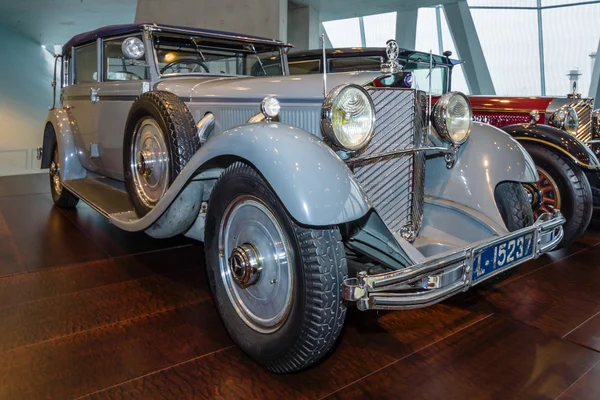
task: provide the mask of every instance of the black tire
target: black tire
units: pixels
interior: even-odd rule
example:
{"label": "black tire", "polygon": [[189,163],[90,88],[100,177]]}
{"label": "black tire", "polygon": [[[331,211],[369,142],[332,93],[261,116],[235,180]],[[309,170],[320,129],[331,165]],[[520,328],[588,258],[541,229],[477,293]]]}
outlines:
{"label": "black tire", "polygon": [[133,176],[132,167],[136,162],[132,153],[134,134],[139,121],[146,118],[154,120],[160,128],[169,154],[167,184],[168,188],[200,146],[200,140],[197,134],[193,118],[188,108],[182,100],[172,93],[163,91],[150,91],[139,96],[131,107],[125,128],[123,154],[125,184],[136,212],[140,217],[145,215],[153,208],[154,204],[149,205],[140,198]]}
{"label": "black tire", "polygon": [[546,171],[556,183],[561,199],[560,210],[566,220],[563,226],[564,236],[562,240],[556,248],[557,249],[568,246],[576,240],[587,228],[591,220],[593,211],[593,202],[592,191],[588,180],[583,171],[565,156],[561,155],[550,149],[539,145],[535,145],[527,143],[522,143],[531,156],[536,165]]}
{"label": "black tire", "polygon": [[[342,284],[347,275],[347,262],[340,232],[337,227],[314,229],[300,226],[292,220],[271,188],[253,168],[237,161],[222,174],[214,188],[207,211],[205,248],[209,282],[219,313],[228,332],[237,345],[252,358],[271,371],[277,373],[288,373],[304,369],[319,361],[330,351],[339,335],[345,319],[346,305],[342,296]],[[229,297],[220,273],[219,236],[219,227],[229,205],[241,196],[249,195],[257,198],[266,205],[281,226],[291,250],[293,282],[293,293],[287,316],[278,329],[270,333],[261,333],[249,326],[238,314]]]}
{"label": "black tire", "polygon": [[530,226],[534,223],[533,211],[525,190],[521,184],[514,182],[503,182],[498,184],[495,190],[495,200],[499,211],[508,230],[511,232]]}
{"label": "black tire", "polygon": [[[54,204],[58,207],[67,209],[76,207],[80,199],[74,195],[63,186],[59,175],[60,167],[60,162],[58,154],[58,146],[56,140],[54,140],[52,148],[52,153],[50,165],[49,179],[50,181],[51,194]],[[57,183],[54,179],[58,179]]]}

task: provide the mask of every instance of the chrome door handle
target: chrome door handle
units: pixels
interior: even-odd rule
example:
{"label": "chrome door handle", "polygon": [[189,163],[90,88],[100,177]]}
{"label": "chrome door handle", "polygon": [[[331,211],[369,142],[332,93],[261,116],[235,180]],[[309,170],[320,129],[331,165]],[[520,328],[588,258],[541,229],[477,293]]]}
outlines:
{"label": "chrome door handle", "polygon": [[99,88],[92,88],[94,87],[90,88],[90,99],[92,103],[97,103],[100,99],[100,97],[98,93],[99,92]]}

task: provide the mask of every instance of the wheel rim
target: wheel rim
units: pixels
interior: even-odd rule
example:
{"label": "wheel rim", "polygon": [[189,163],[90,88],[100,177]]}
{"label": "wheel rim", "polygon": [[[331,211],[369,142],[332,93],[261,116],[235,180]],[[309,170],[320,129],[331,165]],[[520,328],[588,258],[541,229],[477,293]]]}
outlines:
{"label": "wheel rim", "polygon": [[54,192],[59,196],[62,192],[62,183],[60,177],[60,167],[58,151],[59,150],[55,149],[53,155],[49,170],[50,174],[51,184]]}
{"label": "wheel rim", "polygon": [[561,199],[559,190],[555,180],[544,169],[537,167],[539,178],[538,182],[536,184],[537,189],[539,189],[542,194],[542,196],[539,207],[534,212],[535,219],[539,218],[540,215],[544,213],[553,213],[554,209],[559,209],[561,204]]}
{"label": "wheel rim", "polygon": [[291,308],[293,287],[292,257],[289,244],[276,217],[262,201],[252,196],[240,196],[227,207],[219,228],[219,260],[221,277],[228,296],[238,316],[251,328],[262,333],[270,333],[279,329],[286,319]]}
{"label": "wheel rim", "polygon": [[154,206],[159,201],[166,191],[168,187],[169,167],[169,158],[168,149],[161,129],[153,119],[149,118],[144,118],[137,125],[134,133],[130,167],[137,192],[139,198],[143,204],[150,208]]}

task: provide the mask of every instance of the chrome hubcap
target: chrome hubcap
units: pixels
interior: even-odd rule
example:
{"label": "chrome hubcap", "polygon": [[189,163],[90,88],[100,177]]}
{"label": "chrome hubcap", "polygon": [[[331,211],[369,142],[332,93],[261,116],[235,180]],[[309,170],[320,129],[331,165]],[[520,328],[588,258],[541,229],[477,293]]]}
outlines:
{"label": "chrome hubcap", "polygon": [[561,201],[560,193],[557,185],[555,181],[544,169],[537,167],[540,180],[536,184],[537,189],[541,192],[541,198],[538,209],[534,209],[534,214],[535,220],[544,213],[548,213],[552,214],[555,209],[560,209]]}
{"label": "chrome hubcap", "polygon": [[160,128],[154,120],[150,118],[144,118],[138,124],[134,133],[132,152],[132,160],[131,171],[139,198],[149,208],[153,207],[162,197],[168,188],[169,166],[169,158],[168,149],[164,137]]}
{"label": "chrome hubcap", "polygon": [[229,299],[239,317],[251,328],[262,333],[270,333],[276,331],[285,321],[291,309],[293,289],[292,257],[289,244],[281,226],[271,210],[258,198],[251,196],[240,196],[228,206],[219,227],[219,261],[221,278]]}
{"label": "chrome hubcap", "polygon": [[260,276],[261,269],[257,252],[252,245],[246,243],[234,248],[228,260],[232,276],[235,282],[240,288],[244,289],[256,283]]}
{"label": "chrome hubcap", "polygon": [[60,195],[62,191],[62,183],[60,179],[60,168],[58,152],[59,151],[55,150],[53,156],[50,166],[49,170],[51,182],[53,189],[56,194]]}

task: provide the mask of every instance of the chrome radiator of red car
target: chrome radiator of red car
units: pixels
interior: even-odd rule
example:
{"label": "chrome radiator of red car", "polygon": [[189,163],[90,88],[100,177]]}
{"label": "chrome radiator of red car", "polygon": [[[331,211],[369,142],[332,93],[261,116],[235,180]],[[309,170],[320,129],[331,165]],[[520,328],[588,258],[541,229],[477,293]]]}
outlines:
{"label": "chrome radiator of red car", "polygon": [[381,157],[355,164],[354,169],[355,176],[369,197],[379,215],[392,233],[397,233],[410,242],[415,239],[421,225],[423,214],[425,167],[425,155],[421,152],[411,153],[401,156],[385,156],[385,152],[425,145],[426,140],[425,107],[426,95],[422,92],[410,89],[380,88],[367,88],[375,106],[376,114],[376,124],[373,138],[365,150],[359,156],[377,155],[381,154]]}
{"label": "chrome radiator of red car", "polygon": [[578,116],[579,126],[575,135],[577,138],[587,144],[592,138],[591,116],[593,107],[593,99],[582,99],[578,101],[573,103],[572,106],[575,110]]}

